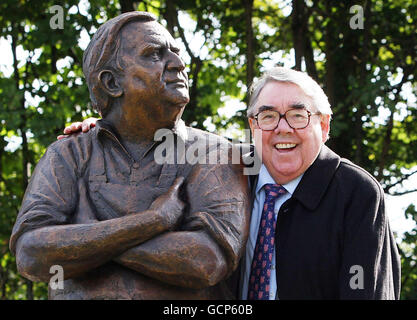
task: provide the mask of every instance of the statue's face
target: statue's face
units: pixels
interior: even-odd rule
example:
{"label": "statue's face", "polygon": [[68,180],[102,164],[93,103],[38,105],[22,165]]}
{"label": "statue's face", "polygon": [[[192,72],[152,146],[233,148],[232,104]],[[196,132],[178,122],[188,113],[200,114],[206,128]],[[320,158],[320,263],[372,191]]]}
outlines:
{"label": "statue's face", "polygon": [[123,103],[136,119],[138,116],[143,123],[149,122],[153,127],[171,127],[182,113],[184,107],[189,102],[188,79],[185,69],[185,65],[179,55],[179,49],[169,32],[156,21],[150,22],[134,22],[127,25],[122,29],[121,34],[122,39],[119,53],[123,62],[124,75],[121,80],[123,89]]}

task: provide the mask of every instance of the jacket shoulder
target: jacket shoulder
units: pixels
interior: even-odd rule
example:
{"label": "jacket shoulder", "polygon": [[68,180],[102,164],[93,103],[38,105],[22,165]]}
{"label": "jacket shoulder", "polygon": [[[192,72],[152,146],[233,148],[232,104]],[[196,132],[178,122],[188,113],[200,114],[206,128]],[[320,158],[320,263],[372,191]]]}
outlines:
{"label": "jacket shoulder", "polygon": [[341,158],[340,164],[338,169],[335,175],[340,181],[343,185],[352,187],[359,192],[371,193],[376,194],[381,197],[383,197],[384,192],[380,184],[369,172],[345,158]]}

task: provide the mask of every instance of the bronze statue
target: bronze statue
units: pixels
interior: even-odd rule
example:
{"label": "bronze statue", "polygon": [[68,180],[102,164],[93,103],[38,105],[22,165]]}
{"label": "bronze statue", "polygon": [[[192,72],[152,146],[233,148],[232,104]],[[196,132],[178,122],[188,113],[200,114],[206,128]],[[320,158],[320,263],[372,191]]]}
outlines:
{"label": "bronze statue", "polygon": [[83,69],[87,82],[93,107],[99,112],[103,119],[98,121],[96,127],[85,134],[75,135],[52,144],[36,167],[27,190],[11,236],[10,246],[16,257],[18,271],[32,281],[50,281],[50,267],[57,265],[63,268],[65,280],[62,289],[49,290],[49,299],[219,299],[232,298],[225,282],[238,265],[248,234],[248,195],[247,184],[240,165],[213,163],[158,163],[154,157],[154,152],[160,142],[154,140],[154,136],[158,129],[167,128],[176,134],[174,152],[183,142],[185,152],[203,141],[215,141],[197,147],[202,157],[216,153],[213,157],[231,156],[232,144],[206,132],[186,127],[180,119],[185,106],[189,100],[187,76],[174,39],[150,14],[142,12],[128,12],[108,21],[97,30],[84,54]]}

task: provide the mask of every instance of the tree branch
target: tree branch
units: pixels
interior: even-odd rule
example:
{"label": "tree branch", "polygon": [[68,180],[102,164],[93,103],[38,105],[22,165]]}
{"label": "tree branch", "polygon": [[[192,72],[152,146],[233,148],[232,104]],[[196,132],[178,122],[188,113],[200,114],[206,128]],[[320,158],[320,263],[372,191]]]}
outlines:
{"label": "tree branch", "polygon": [[[382,173],[385,166],[386,158],[389,149],[392,141],[391,136],[394,125],[394,117],[395,111],[393,110],[388,121],[386,134],[385,135],[383,143],[383,148],[381,152],[380,158],[381,160],[379,164],[379,167],[377,177],[381,182],[382,180]],[[391,87],[392,91],[394,87],[398,86],[397,92],[395,94],[395,98],[393,102],[395,106],[399,102],[400,98],[400,90],[402,86],[408,77],[407,73],[405,72],[404,71],[404,75],[401,81],[396,85]]]}
{"label": "tree branch", "polygon": [[414,190],[408,190],[403,192],[389,193],[389,195],[394,196],[400,196],[411,193],[416,192],[417,192],[417,189],[412,189]]}
{"label": "tree branch", "polygon": [[192,52],[185,37],[184,32],[182,28],[179,23],[178,17],[176,14],[175,19],[175,25],[177,26],[180,37],[185,46],[187,52],[191,58],[191,59],[195,59],[197,58]]}
{"label": "tree branch", "polygon": [[404,181],[411,177],[413,175],[417,173],[417,170],[407,174],[403,175],[403,177],[394,183],[389,185],[384,188],[385,192],[389,193],[389,189],[390,189],[395,186],[402,183]]}

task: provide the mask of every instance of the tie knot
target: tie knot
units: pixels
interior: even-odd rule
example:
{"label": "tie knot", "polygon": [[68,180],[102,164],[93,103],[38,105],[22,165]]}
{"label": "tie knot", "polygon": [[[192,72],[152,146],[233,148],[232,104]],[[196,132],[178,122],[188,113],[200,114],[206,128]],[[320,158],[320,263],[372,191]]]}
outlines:
{"label": "tie knot", "polygon": [[267,198],[272,199],[270,198],[275,199],[281,195],[285,194],[287,192],[285,188],[283,186],[276,184],[266,184],[264,187],[266,195]]}

